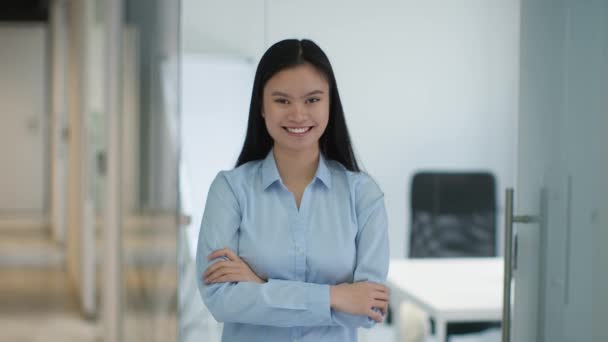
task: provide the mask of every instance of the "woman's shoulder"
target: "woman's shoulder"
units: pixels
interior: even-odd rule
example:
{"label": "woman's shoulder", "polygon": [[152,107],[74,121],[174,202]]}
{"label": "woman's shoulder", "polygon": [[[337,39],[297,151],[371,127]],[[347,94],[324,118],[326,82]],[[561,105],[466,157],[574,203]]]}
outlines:
{"label": "woman's shoulder", "polygon": [[214,183],[228,183],[225,185],[229,185],[233,188],[237,188],[241,186],[245,183],[252,180],[260,167],[263,160],[254,160],[241,165],[229,170],[222,170],[218,172],[215,178]]}
{"label": "woman's shoulder", "polygon": [[349,170],[339,162],[332,160],[328,160],[328,165],[332,171],[333,174],[342,179],[347,183],[350,190],[356,196],[366,193],[383,194],[378,184],[372,176],[367,171],[353,171]]}

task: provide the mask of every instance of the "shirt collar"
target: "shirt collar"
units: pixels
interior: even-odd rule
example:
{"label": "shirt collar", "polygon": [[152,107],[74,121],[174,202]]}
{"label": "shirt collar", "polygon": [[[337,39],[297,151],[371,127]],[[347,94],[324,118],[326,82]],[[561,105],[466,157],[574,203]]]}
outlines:
{"label": "shirt collar", "polygon": [[[264,190],[277,181],[281,180],[276,164],[272,148],[264,160],[262,166],[262,185]],[[319,164],[316,171],[315,178],[320,180],[327,188],[331,188],[331,173],[328,166],[325,158],[322,153],[320,153]]]}

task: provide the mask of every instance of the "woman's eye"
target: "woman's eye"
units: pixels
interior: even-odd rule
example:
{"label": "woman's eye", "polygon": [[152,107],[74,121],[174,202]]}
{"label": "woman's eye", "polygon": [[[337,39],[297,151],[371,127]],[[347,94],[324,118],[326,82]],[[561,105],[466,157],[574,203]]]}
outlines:
{"label": "woman's eye", "polygon": [[275,101],[274,102],[282,104],[287,104],[290,102],[286,99],[275,99]]}
{"label": "woman's eye", "polygon": [[307,102],[310,103],[314,103],[320,101],[320,99],[318,98],[311,98],[307,99]]}

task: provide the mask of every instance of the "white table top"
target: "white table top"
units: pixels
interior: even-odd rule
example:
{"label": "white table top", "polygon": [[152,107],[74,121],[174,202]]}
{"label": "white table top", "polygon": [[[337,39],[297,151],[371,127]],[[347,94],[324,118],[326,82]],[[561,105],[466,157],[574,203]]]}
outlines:
{"label": "white table top", "polygon": [[391,290],[391,299],[398,302],[402,300],[410,300],[431,314],[447,321],[500,321],[502,314],[503,258],[464,258],[460,259],[442,258],[426,258],[424,259],[392,259],[389,266],[388,284]]}

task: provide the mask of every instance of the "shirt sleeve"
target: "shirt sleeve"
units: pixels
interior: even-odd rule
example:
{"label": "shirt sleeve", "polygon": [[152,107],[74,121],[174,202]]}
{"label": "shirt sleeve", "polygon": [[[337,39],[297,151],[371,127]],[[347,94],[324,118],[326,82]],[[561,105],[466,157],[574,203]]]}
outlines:
{"label": "shirt sleeve", "polygon": [[[390,257],[388,235],[388,224],[383,193],[376,183],[368,175],[360,174],[363,178],[355,189],[355,207],[358,226],[358,233],[356,239],[356,246],[357,254],[353,282],[359,282],[366,281],[385,284],[388,273],[389,261]],[[372,328],[376,322],[371,318],[365,315],[354,315],[332,310],[332,321],[336,324],[346,326]]]}
{"label": "shirt sleeve", "polygon": [[329,285],[274,279],[270,279],[264,284],[245,282],[207,284],[203,282],[202,275],[208,266],[220,260],[207,260],[207,256],[215,250],[226,247],[238,254],[238,238],[241,219],[241,212],[237,198],[226,177],[225,172],[220,172],[212,183],[208,195],[199,236],[196,259],[197,284],[203,301],[216,320],[220,322],[233,322],[284,327],[332,325],[329,295]]}

